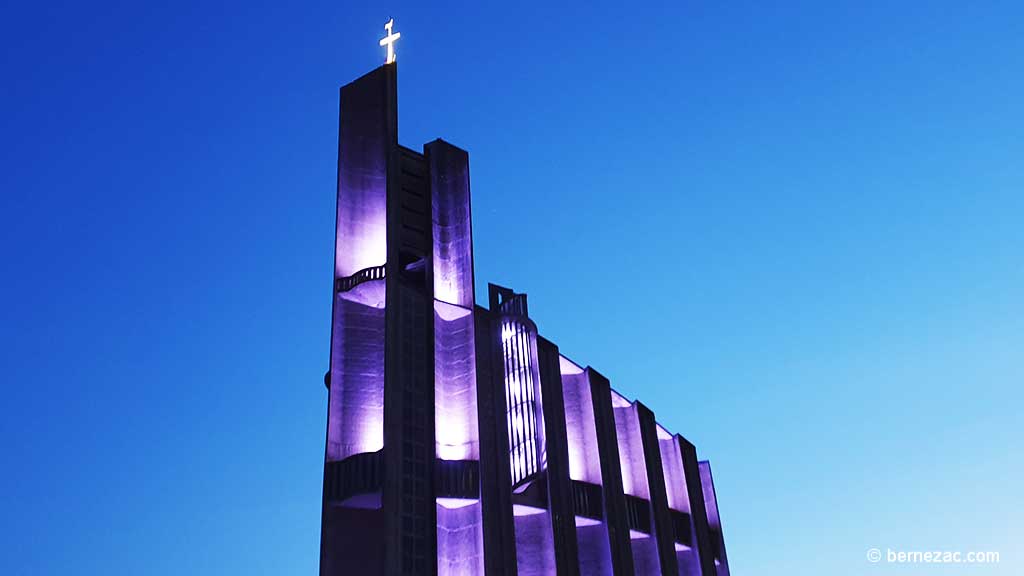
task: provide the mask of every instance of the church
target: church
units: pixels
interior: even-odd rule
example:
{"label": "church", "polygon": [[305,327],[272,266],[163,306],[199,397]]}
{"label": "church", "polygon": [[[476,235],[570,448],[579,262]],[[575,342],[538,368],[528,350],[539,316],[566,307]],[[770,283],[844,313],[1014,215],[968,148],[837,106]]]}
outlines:
{"label": "church", "polygon": [[327,374],[328,408],[323,486],[320,576],[397,574],[448,575],[675,575],[728,576],[729,570],[710,466],[684,437],[663,428],[647,405],[617,394],[606,377],[541,335],[529,312],[527,294],[490,284],[486,302],[476,302],[468,152],[440,139],[414,150],[398,143],[397,86],[393,22],[386,24],[386,63],[340,89],[336,234],[330,364]]}

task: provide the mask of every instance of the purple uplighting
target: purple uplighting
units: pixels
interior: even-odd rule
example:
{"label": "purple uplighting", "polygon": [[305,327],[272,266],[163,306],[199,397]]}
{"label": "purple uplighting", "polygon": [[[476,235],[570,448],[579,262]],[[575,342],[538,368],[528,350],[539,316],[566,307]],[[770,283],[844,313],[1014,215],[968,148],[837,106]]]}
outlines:
{"label": "purple uplighting", "polygon": [[514,516],[527,516],[546,513],[548,511],[544,508],[540,508],[532,506],[517,504],[513,504],[513,510]]}
{"label": "purple uplighting", "polygon": [[386,213],[387,157],[393,134],[388,134],[383,114],[342,115],[339,147],[339,161],[342,165],[359,166],[359,170],[341,170],[338,177],[337,216],[335,258],[335,274],[337,278],[347,277],[363,269],[384,264],[386,260]]}
{"label": "purple uplighting", "polygon": [[659,448],[661,455],[666,489],[669,508],[682,512],[689,513],[690,507],[682,461],[680,457],[681,453],[677,438],[670,436],[666,439],[659,435]]}
{"label": "purple uplighting", "polygon": [[327,460],[340,460],[354,454],[377,451],[383,448],[384,363],[384,279],[362,283],[347,292],[339,293],[335,299],[331,373],[331,390],[329,404]]}
{"label": "purple uplighting", "polygon": [[703,461],[698,464],[704,497],[709,529],[714,530],[718,530],[721,528],[713,480],[710,468],[710,463]]}
{"label": "purple uplighting", "polygon": [[435,316],[434,326],[435,340],[435,416],[436,456],[445,460],[467,460],[479,458],[476,392],[476,380],[473,317],[468,309],[435,300],[434,304]]}
{"label": "purple uplighting", "polygon": [[451,502],[441,502],[448,499],[437,499],[437,576],[470,576],[483,574],[483,550],[481,509],[479,500],[460,500],[458,506],[450,506]]}
{"label": "purple uplighting", "polygon": [[[571,479],[601,486],[602,482],[598,442],[590,380],[585,370],[564,356],[560,356],[560,369],[565,413],[570,475]],[[607,527],[602,521],[576,515],[575,519],[578,556],[581,574],[610,574],[612,569]]]}
{"label": "purple uplighting", "polygon": [[631,530],[631,544],[635,574],[640,575],[655,575],[661,573],[658,555],[658,544],[656,539],[650,535],[646,534],[637,534],[636,537]]}
{"label": "purple uplighting", "polygon": [[433,262],[434,297],[443,302],[471,308],[474,302],[471,213],[468,166],[468,155],[463,151],[443,142],[435,142],[427,145],[427,154],[430,164],[430,173],[437,176],[432,178]]}
{"label": "purple uplighting", "polygon": [[[663,466],[663,471],[668,503],[669,508],[689,515],[691,510],[682,459],[680,458],[681,450],[679,442],[679,437],[671,435],[659,425],[658,430],[659,445]],[[700,576],[700,563],[696,551],[689,546],[676,542],[675,547],[680,576]],[[696,529],[691,518],[690,523],[690,534],[694,533]]]}
{"label": "purple uplighting", "polygon": [[570,479],[601,485],[602,481],[597,441],[597,434],[589,380],[585,371],[563,356],[560,359],[561,377],[564,401],[570,472]]}
{"label": "purple uplighting", "polygon": [[[612,401],[624,493],[650,501],[650,493],[637,405],[630,402],[615,391],[611,390]],[[647,531],[630,530],[631,547],[636,574],[657,574],[660,570],[656,538],[652,537],[652,526],[647,526]]]}
{"label": "purple uplighting", "polygon": [[[609,575],[613,573],[609,546],[607,526],[602,522],[593,521],[593,523],[577,524],[577,542],[580,571],[580,575]],[[577,521],[581,520],[577,516]]]}
{"label": "purple uplighting", "polygon": [[643,452],[643,446],[636,406],[629,402],[612,390],[613,406],[621,467],[624,493],[650,500],[650,495],[646,471],[646,465]]}
{"label": "purple uplighting", "polygon": [[725,552],[721,533],[722,529],[713,478],[709,462],[702,461],[698,464],[707,515],[709,532],[718,536],[714,539],[716,546],[715,552],[716,556],[715,561],[718,576],[730,576],[728,561]]}
{"label": "purple uplighting", "polygon": [[540,509],[537,513],[515,515],[515,536],[517,567],[519,576],[557,576],[554,557],[554,546],[551,528],[550,515],[547,510]]}
{"label": "purple uplighting", "polygon": [[[438,140],[424,146],[430,181],[431,198],[434,334],[435,455],[438,459],[456,461],[480,459],[477,396],[477,381],[475,342],[472,241],[468,164],[468,156],[464,151]],[[437,572],[439,576],[483,574],[483,531],[482,510],[479,499],[437,498]]]}
{"label": "purple uplighting", "polygon": [[[338,174],[335,255],[335,281],[342,281],[362,270],[386,264],[387,163],[390,149],[396,136],[388,122],[386,101],[387,85],[375,75],[374,80],[342,91],[342,108],[367,106],[364,114],[342,114],[339,135],[339,166],[360,167],[356,169],[340,169]],[[340,460],[353,454],[379,451],[383,446],[384,330],[384,280],[376,278],[342,291],[336,291],[333,308],[327,460]]]}
{"label": "purple uplighting", "polygon": [[437,498],[436,500],[438,505],[448,509],[456,509],[470,506],[479,502],[479,499],[451,498]]}

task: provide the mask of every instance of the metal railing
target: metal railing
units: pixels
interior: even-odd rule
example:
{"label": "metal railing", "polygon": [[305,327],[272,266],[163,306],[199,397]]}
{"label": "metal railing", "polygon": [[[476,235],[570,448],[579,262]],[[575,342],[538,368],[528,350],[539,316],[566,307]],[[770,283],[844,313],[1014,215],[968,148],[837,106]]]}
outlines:
{"label": "metal railing", "polygon": [[347,277],[337,278],[335,282],[335,289],[336,293],[345,292],[350,290],[363,282],[382,279],[385,277],[385,265],[379,265],[360,270]]}
{"label": "metal railing", "polygon": [[516,294],[502,301],[500,305],[500,309],[503,314],[524,317],[528,317],[526,294]]}

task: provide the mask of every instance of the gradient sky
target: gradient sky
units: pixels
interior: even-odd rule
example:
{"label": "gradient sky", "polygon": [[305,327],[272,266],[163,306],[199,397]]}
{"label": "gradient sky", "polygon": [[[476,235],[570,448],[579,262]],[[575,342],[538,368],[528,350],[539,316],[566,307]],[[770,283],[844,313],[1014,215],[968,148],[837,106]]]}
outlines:
{"label": "gradient sky", "polygon": [[[1,250],[0,358],[3,368],[0,575],[309,575],[317,570],[332,274],[339,86],[382,63],[383,22],[394,15],[399,41],[400,142],[415,149],[439,136],[470,151],[479,298],[491,281],[526,292],[539,329],[573,359],[601,370],[621,392],[654,408],[660,422],[688,437],[713,463],[729,556],[736,575],[1023,574],[1024,391],[1024,4],[1020,2],[687,2],[446,6],[436,3],[6,3],[0,20]],[[864,556],[872,548],[1000,551],[1003,563],[988,567],[871,565]]]}

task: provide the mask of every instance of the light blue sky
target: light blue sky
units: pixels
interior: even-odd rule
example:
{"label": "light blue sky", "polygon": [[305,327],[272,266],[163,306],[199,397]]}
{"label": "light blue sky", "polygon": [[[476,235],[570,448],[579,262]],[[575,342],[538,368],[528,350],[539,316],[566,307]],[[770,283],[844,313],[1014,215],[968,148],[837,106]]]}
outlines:
{"label": "light blue sky", "polygon": [[[1020,574],[1024,513],[1021,407],[1024,378],[1024,43],[1020,2],[867,2],[693,2],[551,5],[322,2],[271,6],[240,3],[8,5],[0,22],[2,168],[0,203],[3,391],[0,550],[1,574],[315,574],[318,556],[320,489],[325,422],[339,86],[380,64],[382,23],[395,16],[400,74],[400,141],[412,148],[440,136],[470,151],[479,297],[489,280],[527,292],[539,329],[577,362],[596,366],[626,396],[643,399],[666,426],[687,436],[713,462],[730,560],[736,575]],[[1003,563],[989,567],[871,565],[864,554],[870,548],[1000,551]]]}

